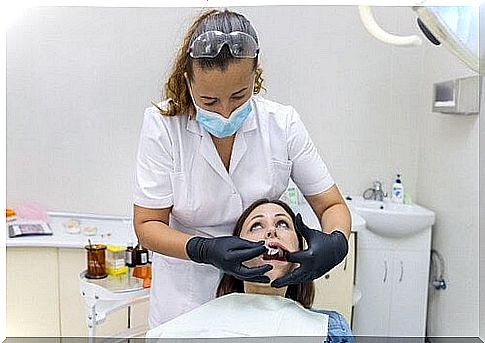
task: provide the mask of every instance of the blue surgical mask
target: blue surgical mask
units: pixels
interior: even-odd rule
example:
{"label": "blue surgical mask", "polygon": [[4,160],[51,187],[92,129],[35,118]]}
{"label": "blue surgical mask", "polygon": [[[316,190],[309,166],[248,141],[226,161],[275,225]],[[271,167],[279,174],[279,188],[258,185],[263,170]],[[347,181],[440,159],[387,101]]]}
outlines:
{"label": "blue surgical mask", "polygon": [[251,98],[250,98],[231,113],[230,118],[225,118],[220,114],[203,109],[196,105],[194,100],[193,102],[196,109],[196,121],[202,125],[209,133],[219,138],[227,137],[233,135],[241,126],[252,111]]}

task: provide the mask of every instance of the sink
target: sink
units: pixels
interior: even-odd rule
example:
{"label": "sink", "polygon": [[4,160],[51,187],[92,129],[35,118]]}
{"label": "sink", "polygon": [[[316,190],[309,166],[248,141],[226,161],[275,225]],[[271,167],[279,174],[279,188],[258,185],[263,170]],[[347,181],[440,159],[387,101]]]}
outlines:
{"label": "sink", "polygon": [[347,203],[351,209],[363,217],[366,222],[367,229],[381,236],[393,238],[398,238],[413,235],[431,226],[435,223],[435,213],[432,211],[416,204],[399,204],[391,202],[389,199],[384,199],[383,201],[367,200],[360,196],[350,196],[351,200],[347,199]]}

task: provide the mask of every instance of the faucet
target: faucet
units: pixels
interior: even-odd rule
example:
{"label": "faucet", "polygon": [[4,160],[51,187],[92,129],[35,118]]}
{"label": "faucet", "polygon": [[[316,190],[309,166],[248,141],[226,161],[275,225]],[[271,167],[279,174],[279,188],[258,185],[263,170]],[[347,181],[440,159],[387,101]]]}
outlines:
{"label": "faucet", "polygon": [[385,193],[382,189],[382,183],[379,181],[375,181],[372,188],[370,188],[366,189],[363,193],[363,198],[368,200],[369,199],[375,200],[382,201],[384,197],[387,197],[387,193]]}

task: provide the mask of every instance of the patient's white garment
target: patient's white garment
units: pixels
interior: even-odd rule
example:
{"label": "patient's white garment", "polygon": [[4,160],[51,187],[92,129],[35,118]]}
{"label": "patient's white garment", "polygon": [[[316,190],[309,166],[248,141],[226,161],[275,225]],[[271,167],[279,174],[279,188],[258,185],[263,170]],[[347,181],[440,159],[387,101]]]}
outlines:
{"label": "patient's white garment", "polygon": [[193,310],[148,331],[146,335],[147,338],[210,338],[233,337],[299,336],[310,336],[326,338],[328,326],[328,314],[316,313],[306,309],[295,301],[279,296],[253,294],[233,293],[212,300]]}

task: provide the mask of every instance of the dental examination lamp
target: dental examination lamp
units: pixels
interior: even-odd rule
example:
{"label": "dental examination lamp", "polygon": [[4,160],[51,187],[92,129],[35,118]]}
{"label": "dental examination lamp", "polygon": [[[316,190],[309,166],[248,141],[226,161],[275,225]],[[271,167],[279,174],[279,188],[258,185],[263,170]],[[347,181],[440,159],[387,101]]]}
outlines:
{"label": "dental examination lamp", "polygon": [[[484,69],[485,60],[479,58],[478,36],[479,28],[479,5],[472,6],[413,6],[412,9],[416,12],[418,25],[425,36],[435,45],[443,45],[475,72],[479,73],[479,59]],[[401,46],[414,46],[423,44],[421,38],[415,35],[409,36],[399,36],[391,34],[383,30],[376,22],[370,6],[359,6],[359,11],[360,17],[367,31],[376,38],[386,43]]]}

